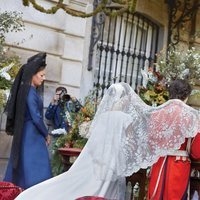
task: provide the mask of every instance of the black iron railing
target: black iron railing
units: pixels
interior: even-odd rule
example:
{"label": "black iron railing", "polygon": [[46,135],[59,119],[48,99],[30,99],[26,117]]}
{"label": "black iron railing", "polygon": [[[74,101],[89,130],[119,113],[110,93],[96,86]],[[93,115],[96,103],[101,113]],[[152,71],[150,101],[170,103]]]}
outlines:
{"label": "black iron railing", "polygon": [[104,22],[101,21],[101,28],[98,27],[99,33],[99,38],[97,42],[96,57],[93,67],[94,73],[94,87],[100,89],[96,96],[103,96],[105,89],[109,87],[112,83],[121,82],[128,82],[136,91],[138,86],[142,83],[141,69],[145,69],[148,70],[148,67],[152,66],[155,59],[155,55],[157,51],[159,32],[159,26],[147,18],[142,15],[138,13],[132,14],[126,12],[123,16],[112,17],[104,16]]}

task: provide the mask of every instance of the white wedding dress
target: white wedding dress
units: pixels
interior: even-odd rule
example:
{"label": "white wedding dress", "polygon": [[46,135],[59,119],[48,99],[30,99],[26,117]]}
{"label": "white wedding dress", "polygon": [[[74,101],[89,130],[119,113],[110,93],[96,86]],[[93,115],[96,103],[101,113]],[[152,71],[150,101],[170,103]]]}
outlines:
{"label": "white wedding dress", "polygon": [[199,111],[196,110],[186,105],[180,100],[171,100],[161,106],[154,108],[147,105],[142,101],[128,84],[124,83],[118,83],[112,85],[107,91],[100,104],[94,119],[90,128],[91,135],[86,145],[77,159],[70,169],[65,173],[36,185],[26,190],[17,197],[16,200],[45,200],[49,199],[58,200],[74,200],[80,197],[87,196],[96,196],[114,200],[123,200],[125,197],[125,177],[128,176],[142,168],[146,168],[156,162],[159,157],[165,155],[170,151],[174,149],[178,149],[185,139],[185,137],[194,137],[200,129]]}

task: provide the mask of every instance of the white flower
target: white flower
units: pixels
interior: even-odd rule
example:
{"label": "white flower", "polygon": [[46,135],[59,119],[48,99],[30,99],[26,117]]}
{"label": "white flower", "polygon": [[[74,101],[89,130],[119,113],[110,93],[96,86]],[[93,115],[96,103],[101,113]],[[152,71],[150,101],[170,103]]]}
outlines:
{"label": "white flower", "polygon": [[1,74],[0,72],[0,76],[6,79],[7,80],[11,80],[11,76],[7,73],[6,72],[2,72]]}
{"label": "white flower", "polygon": [[147,72],[145,70],[141,69],[141,73],[143,80],[142,84],[144,88],[145,87],[146,88],[148,81],[149,80]]}
{"label": "white flower", "polygon": [[196,94],[200,94],[200,91],[198,90],[194,90],[196,89],[192,90],[191,95],[191,96]]}
{"label": "white flower", "polygon": [[88,122],[83,122],[83,123],[79,125],[79,133],[82,137],[87,138],[91,137],[90,136],[90,134],[89,129],[92,121],[86,121]]}
{"label": "white flower", "polygon": [[51,135],[60,135],[67,134],[66,130],[64,128],[60,128],[58,129],[53,129],[55,130],[51,131]]}
{"label": "white flower", "polygon": [[66,118],[67,121],[69,126],[72,126],[72,121],[71,116],[69,112],[69,111],[66,110],[65,114]]}
{"label": "white flower", "polygon": [[198,60],[200,57],[200,55],[196,53],[196,54],[193,55],[194,59]]}
{"label": "white flower", "polygon": [[7,80],[11,80],[11,76],[6,72],[9,71],[14,65],[14,63],[11,63],[11,64],[5,67],[0,70],[0,76],[6,79]]}
{"label": "white flower", "polygon": [[190,70],[187,68],[181,72],[180,77],[180,78],[184,79],[188,77],[190,73]]}
{"label": "white flower", "polygon": [[154,74],[153,72],[149,71],[148,74],[149,80],[154,83],[155,83],[159,80],[158,79]]}

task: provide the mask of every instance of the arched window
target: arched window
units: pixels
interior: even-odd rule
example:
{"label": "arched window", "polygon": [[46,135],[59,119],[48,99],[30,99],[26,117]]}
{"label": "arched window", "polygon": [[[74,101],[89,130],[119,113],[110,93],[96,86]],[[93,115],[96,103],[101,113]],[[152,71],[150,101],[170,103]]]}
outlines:
{"label": "arched window", "polygon": [[93,65],[94,75],[94,86],[100,89],[99,95],[103,95],[105,89],[109,87],[112,83],[119,82],[123,81],[128,83],[136,90],[138,86],[142,84],[141,69],[148,69],[148,67],[152,65],[155,59],[155,53],[157,53],[158,40],[159,36],[159,26],[144,16],[138,13],[131,14],[129,13],[124,13],[123,15],[115,17],[106,16],[100,28],[100,36],[97,42],[95,60]]}

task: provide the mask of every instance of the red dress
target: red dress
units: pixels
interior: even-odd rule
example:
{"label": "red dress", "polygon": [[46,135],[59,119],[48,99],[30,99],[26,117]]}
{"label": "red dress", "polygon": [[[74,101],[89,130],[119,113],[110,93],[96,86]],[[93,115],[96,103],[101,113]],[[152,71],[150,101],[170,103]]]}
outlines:
{"label": "red dress", "polygon": [[[166,200],[180,200],[184,199],[187,195],[187,188],[190,176],[190,171],[191,163],[188,157],[176,156],[167,156],[165,161],[163,165],[163,161],[166,158],[162,157],[153,165],[150,173],[150,177],[148,191],[148,199],[157,200],[161,199]],[[194,159],[200,159],[200,133],[198,133],[196,137],[192,140],[191,147],[191,157]],[[185,150],[186,148],[187,142],[187,138],[185,142],[185,143],[181,145],[180,151],[181,150]],[[159,172],[160,174],[160,178],[158,178],[159,176]],[[160,170],[162,167],[162,171]]]}

